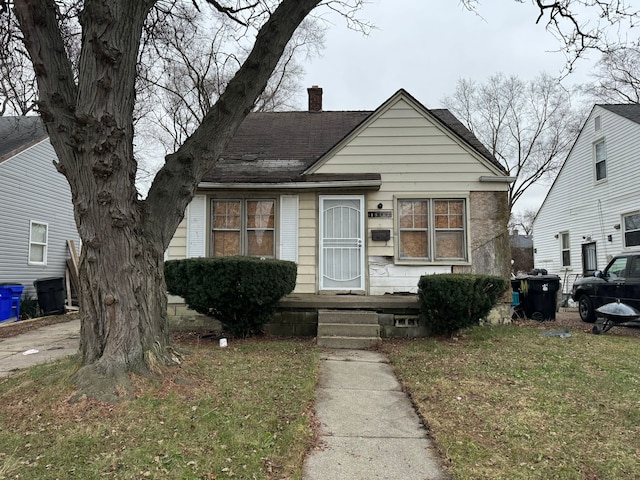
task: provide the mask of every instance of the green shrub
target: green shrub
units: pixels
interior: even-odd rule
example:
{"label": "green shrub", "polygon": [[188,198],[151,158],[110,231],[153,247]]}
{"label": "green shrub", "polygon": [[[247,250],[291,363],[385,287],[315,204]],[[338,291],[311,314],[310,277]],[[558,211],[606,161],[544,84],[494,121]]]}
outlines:
{"label": "green shrub", "polygon": [[508,281],[504,278],[495,276],[463,274],[442,274],[440,275],[426,275],[421,277],[418,284],[422,315],[430,332],[435,335],[450,335],[461,329],[478,324],[481,319],[485,317],[508,288]]}
{"label": "green shrub", "polygon": [[167,288],[170,293],[183,297],[190,308],[200,313],[212,316],[219,320],[227,333],[233,336],[244,337],[262,333],[262,328],[275,311],[279,300],[294,289],[296,280],[297,266],[292,262],[273,259],[263,259],[255,257],[236,257],[199,258],[165,261],[165,273]]}

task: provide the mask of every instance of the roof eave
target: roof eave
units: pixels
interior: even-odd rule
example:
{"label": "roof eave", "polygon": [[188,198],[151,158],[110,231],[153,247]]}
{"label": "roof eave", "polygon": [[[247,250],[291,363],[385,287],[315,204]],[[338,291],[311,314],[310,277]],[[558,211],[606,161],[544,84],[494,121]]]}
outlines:
{"label": "roof eave", "polygon": [[249,189],[256,190],[298,190],[350,188],[353,189],[360,189],[365,188],[379,190],[382,183],[380,179],[376,180],[357,180],[335,181],[299,182],[256,183],[248,182],[231,183],[213,182],[201,182],[198,186],[199,189],[213,190],[245,190]]}

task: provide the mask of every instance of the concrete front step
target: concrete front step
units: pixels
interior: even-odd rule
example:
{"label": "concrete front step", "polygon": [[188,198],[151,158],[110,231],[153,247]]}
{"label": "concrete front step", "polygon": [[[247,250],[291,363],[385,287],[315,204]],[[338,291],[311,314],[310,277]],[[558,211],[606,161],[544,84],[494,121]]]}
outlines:
{"label": "concrete front step", "polygon": [[377,324],[363,324],[341,323],[318,323],[318,337],[331,336],[356,337],[380,337],[380,326]]}
{"label": "concrete front step", "polygon": [[318,310],[318,324],[328,323],[333,324],[339,323],[342,324],[367,324],[378,325],[378,314],[374,312],[358,310]]}
{"label": "concrete front step", "polygon": [[334,336],[320,337],[317,338],[317,345],[324,348],[343,349],[366,349],[381,342],[380,337],[354,337]]}
{"label": "concrete front step", "polygon": [[378,315],[376,312],[356,310],[325,310],[318,310],[318,329],[317,342],[318,346],[326,348],[345,349],[365,349],[380,342],[380,327],[378,321]]}

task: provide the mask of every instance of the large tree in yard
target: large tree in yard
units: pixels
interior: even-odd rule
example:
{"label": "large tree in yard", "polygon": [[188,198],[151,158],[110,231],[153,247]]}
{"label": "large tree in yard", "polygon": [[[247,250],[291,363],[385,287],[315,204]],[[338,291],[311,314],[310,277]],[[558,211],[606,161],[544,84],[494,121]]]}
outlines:
{"label": "large tree in yard", "polygon": [[133,115],[135,100],[136,65],[143,26],[156,0],[86,0],[79,17],[82,34],[77,79],[60,30],[57,6],[55,0],[15,0],[14,8],[37,78],[39,93],[38,107],[59,160],[57,168],[67,178],[71,188],[77,226],[83,243],[80,265],[81,356],[83,366],[75,377],[81,392],[106,398],[127,382],[127,372],[149,373],[177,361],[170,347],[162,256],[202,176],[213,164],[266,85],[289,40],[299,25],[320,0],[284,0],[274,9],[256,37],[254,48],[194,133],[173,153],[167,156],[165,165],[157,175],[145,200],[140,200],[135,186],[136,164],[133,154]]}
{"label": "large tree in yard", "polygon": [[[362,0],[249,0],[191,0],[201,8],[207,5],[240,24],[260,24],[249,54],[195,130],[165,160],[144,201],[139,196],[135,184],[137,166],[133,151],[137,69],[143,29],[154,9],[169,9],[180,0],[0,0],[1,16],[15,15],[37,80],[38,108],[58,157],[57,169],[67,178],[71,189],[77,226],[83,242],[80,266],[81,368],[74,377],[81,393],[113,400],[127,383],[128,373],[150,374],[178,361],[171,348],[167,320],[163,255],[203,175],[211,168],[267,84],[287,44],[302,21],[321,1],[326,8],[347,9],[359,6]],[[593,3],[583,0],[545,3],[535,0],[541,15],[548,19],[549,28],[567,32],[567,45],[591,38],[581,23],[560,24],[571,15],[571,6]],[[61,18],[69,12],[78,12],[78,56],[67,40],[69,32]],[[475,0],[463,2],[473,7]]]}

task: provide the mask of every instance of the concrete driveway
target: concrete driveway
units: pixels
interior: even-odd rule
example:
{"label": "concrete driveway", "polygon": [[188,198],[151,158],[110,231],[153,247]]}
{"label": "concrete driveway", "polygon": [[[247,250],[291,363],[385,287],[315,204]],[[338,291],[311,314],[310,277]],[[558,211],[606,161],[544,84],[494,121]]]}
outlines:
{"label": "concrete driveway", "polygon": [[9,376],[15,371],[78,353],[80,334],[80,319],[75,319],[70,321],[41,327],[18,335],[6,338],[0,338],[0,379]]}

